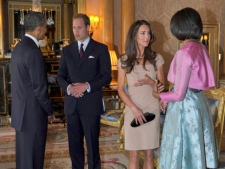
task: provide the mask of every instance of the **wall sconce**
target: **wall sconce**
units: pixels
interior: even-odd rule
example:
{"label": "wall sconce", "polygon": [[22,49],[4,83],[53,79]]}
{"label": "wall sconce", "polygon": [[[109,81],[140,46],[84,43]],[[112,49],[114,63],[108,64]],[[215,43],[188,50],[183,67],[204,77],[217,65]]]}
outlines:
{"label": "wall sconce", "polygon": [[89,33],[91,38],[95,30],[97,30],[97,26],[99,21],[99,17],[97,16],[91,15],[90,18],[90,28]]}
{"label": "wall sconce", "polygon": [[202,33],[204,34],[201,36],[200,42],[206,46],[208,49],[209,45],[209,34],[205,33],[207,34]]}
{"label": "wall sconce", "polygon": [[42,0],[31,0],[33,1],[32,6],[32,11],[38,12],[42,12],[41,1]]}
{"label": "wall sconce", "polygon": [[114,50],[110,50],[109,52],[111,61],[111,65],[112,75],[112,81],[110,85],[116,85],[117,83],[117,77],[116,72],[117,74],[116,70],[117,72],[117,60],[118,62],[117,56]]}

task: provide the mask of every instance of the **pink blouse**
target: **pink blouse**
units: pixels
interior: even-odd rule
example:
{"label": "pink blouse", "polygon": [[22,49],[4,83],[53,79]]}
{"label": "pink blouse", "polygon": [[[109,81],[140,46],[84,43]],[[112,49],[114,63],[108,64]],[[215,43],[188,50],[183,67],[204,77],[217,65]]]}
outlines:
{"label": "pink blouse", "polygon": [[160,93],[160,98],[161,98],[163,102],[167,103],[173,101],[179,101],[183,100],[186,94],[187,87],[188,88],[190,88],[203,90],[207,90],[211,87],[215,86],[215,82],[214,75],[209,58],[208,52],[205,46],[199,42],[195,42],[191,41],[192,42],[187,42],[181,49],[177,51],[171,63],[168,75],[168,81],[172,82],[174,85],[174,90],[170,92],[166,92]]}

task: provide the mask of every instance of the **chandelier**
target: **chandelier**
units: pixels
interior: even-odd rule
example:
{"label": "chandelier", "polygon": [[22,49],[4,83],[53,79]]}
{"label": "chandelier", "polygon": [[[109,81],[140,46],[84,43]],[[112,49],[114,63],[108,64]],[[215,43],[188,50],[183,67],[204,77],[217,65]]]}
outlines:
{"label": "chandelier", "polygon": [[42,0],[31,0],[33,1],[32,6],[32,11],[38,12],[42,12],[41,1]]}
{"label": "chandelier", "polygon": [[45,7],[45,11],[44,9],[43,14],[44,14],[46,19],[47,19],[47,25],[53,25],[54,23],[53,16],[52,12],[53,12],[51,8],[51,10],[47,10]]}
{"label": "chandelier", "polygon": [[[43,9],[43,12],[42,11],[41,0],[32,0],[32,11],[39,12],[40,12],[44,14],[45,17],[47,21],[47,25],[53,25],[54,23],[53,16],[53,12],[51,8],[51,10],[47,10],[46,7],[44,11]],[[23,25],[24,25],[24,9],[20,10],[20,24]],[[29,10],[27,10],[27,13],[31,11]]]}

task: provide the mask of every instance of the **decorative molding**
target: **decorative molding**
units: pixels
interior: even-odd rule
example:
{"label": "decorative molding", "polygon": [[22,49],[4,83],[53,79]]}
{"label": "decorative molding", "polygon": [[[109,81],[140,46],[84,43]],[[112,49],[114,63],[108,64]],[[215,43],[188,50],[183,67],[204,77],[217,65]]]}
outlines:
{"label": "decorative molding", "polygon": [[63,4],[77,4],[77,0],[63,0]]}

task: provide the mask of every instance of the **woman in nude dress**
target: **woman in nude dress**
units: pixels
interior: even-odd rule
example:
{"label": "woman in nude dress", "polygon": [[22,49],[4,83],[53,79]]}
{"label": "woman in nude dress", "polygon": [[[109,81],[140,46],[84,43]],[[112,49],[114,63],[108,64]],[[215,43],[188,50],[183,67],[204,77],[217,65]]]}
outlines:
{"label": "woman in nude dress", "polygon": [[[158,85],[160,91],[164,89],[164,78],[163,67],[164,61],[162,57],[159,53],[152,51],[151,46],[155,39],[152,29],[150,25],[147,21],[143,20],[138,20],[132,24],[129,30],[126,41],[125,48],[126,53],[122,55],[118,62],[118,91],[119,95],[126,105],[125,110],[124,122],[125,136],[125,149],[129,151],[129,169],[134,169],[139,168],[139,155],[141,150],[143,150],[145,155],[144,162],[144,169],[154,169],[154,149],[159,148],[160,126],[159,100],[153,97],[152,94],[153,86],[159,81]],[[144,116],[145,112],[149,112],[155,114],[155,118],[153,121],[143,124],[146,120]],[[134,119],[141,124],[139,127],[131,127],[130,123]],[[125,93],[124,85],[127,81],[128,90]]]}

